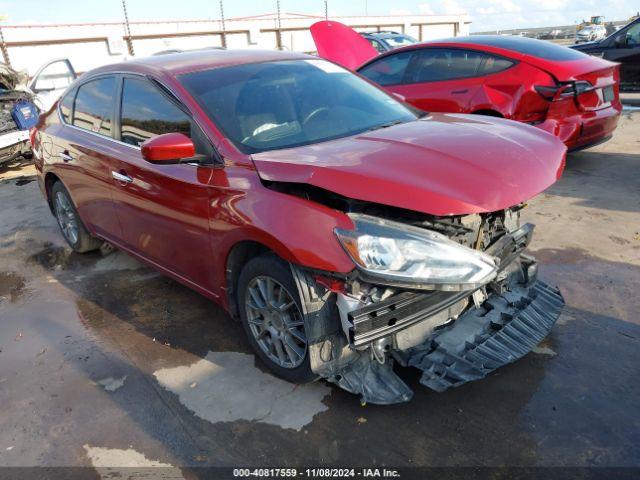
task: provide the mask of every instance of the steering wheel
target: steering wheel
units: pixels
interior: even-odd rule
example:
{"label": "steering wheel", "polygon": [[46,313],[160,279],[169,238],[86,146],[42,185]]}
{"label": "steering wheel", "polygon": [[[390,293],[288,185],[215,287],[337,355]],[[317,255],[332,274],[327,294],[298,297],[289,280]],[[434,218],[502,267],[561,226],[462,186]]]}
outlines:
{"label": "steering wheel", "polygon": [[302,124],[304,126],[310,121],[317,117],[319,114],[325,111],[329,111],[328,107],[322,106],[324,107],[319,107],[315,109],[306,116],[303,121]]}

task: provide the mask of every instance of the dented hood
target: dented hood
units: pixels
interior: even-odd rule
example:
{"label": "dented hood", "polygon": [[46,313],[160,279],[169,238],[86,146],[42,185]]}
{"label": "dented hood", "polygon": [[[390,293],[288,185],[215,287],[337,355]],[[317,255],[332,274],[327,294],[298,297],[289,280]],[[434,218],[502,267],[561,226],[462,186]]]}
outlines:
{"label": "dented hood", "polygon": [[334,62],[348,69],[353,70],[360,66],[367,61],[377,56],[379,54],[368,41],[350,27],[339,22],[331,21],[321,21],[311,25],[310,30],[320,57]]}
{"label": "dented hood", "polygon": [[435,215],[457,215],[501,210],[527,200],[549,187],[559,178],[563,170],[566,148],[560,140],[534,127],[501,119],[468,115],[451,115],[433,114],[422,119],[341,139],[295,148],[262,152],[251,156],[262,180],[309,184],[357,200],[368,201]]}

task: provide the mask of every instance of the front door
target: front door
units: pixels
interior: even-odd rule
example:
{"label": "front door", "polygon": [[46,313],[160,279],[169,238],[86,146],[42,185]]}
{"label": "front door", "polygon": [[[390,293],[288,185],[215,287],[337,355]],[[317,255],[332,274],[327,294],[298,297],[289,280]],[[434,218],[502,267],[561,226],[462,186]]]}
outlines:
{"label": "front door", "polygon": [[608,60],[621,63],[620,69],[621,83],[621,89],[626,90],[640,90],[640,20],[625,30],[619,33],[620,39],[616,38],[612,47],[606,50],[603,57]]}
{"label": "front door", "polygon": [[207,139],[189,115],[171,98],[145,77],[137,76],[123,76],[122,81],[122,101],[117,137],[120,141],[115,155],[112,176],[116,211],[122,227],[124,244],[133,251],[190,283],[208,290],[212,289],[210,262],[211,257],[208,218],[211,191],[209,185],[214,171],[213,167],[188,164],[167,165],[151,164],[142,158],[140,146],[146,139],[163,133],[180,132],[190,136],[194,142],[197,153],[212,156],[213,150]]}

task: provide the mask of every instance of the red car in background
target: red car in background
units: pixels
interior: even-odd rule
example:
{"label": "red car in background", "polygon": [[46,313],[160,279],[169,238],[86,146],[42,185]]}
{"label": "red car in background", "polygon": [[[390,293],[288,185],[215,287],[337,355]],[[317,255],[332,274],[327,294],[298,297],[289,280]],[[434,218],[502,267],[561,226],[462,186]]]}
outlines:
{"label": "red car in background", "polygon": [[321,56],[353,70],[423,111],[438,112],[472,113],[502,117],[534,125],[560,138],[570,150],[585,148],[608,139],[616,127],[622,107],[619,98],[619,68],[617,64],[548,42],[516,36],[473,36],[426,42],[400,48],[378,56],[370,44],[351,28],[337,22],[323,21],[312,25],[311,31]]}
{"label": "red car in background", "polygon": [[79,254],[96,250],[105,240],[218,303],[241,322],[258,357],[278,375],[292,382],[307,382],[322,376],[371,403],[391,403],[410,400],[412,391],[392,370],[394,361],[423,370],[422,384],[439,391],[478,379],[526,354],[550,332],[564,302],[558,291],[537,279],[537,263],[524,252],[534,231],[531,224],[520,225],[520,211],[528,200],[554,183],[563,172],[566,148],[559,140],[527,125],[495,118],[450,114],[421,115],[368,81],[339,66],[313,56],[292,53],[226,50],[176,53],[101,67],[80,77],[41,119],[31,135],[39,184],[69,246]]}

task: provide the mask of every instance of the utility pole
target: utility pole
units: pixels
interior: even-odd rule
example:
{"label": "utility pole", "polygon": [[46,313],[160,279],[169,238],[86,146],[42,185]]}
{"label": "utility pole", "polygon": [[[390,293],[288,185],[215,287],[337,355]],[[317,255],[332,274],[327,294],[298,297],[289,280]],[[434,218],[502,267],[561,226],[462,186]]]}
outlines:
{"label": "utility pole", "polygon": [[[2,52],[3,57],[4,61],[7,65],[7,66],[11,67],[10,59],[9,56],[8,51],[2,30],[2,28],[0,25],[0,49]],[[0,21],[8,19],[8,15],[0,14]]]}
{"label": "utility pole", "polygon": [[2,28],[0,25],[0,49],[2,52],[3,57],[4,61],[7,65],[7,66],[11,67],[11,64],[6,44],[2,30]]}
{"label": "utility pole", "polygon": [[122,6],[124,15],[125,23],[126,41],[129,53],[131,56],[135,56],[131,34],[128,15],[126,4],[126,0],[122,0]]}
{"label": "utility pole", "polygon": [[325,20],[329,21],[328,20],[328,0],[324,0],[325,12]]}
{"label": "utility pole", "polygon": [[277,49],[282,51],[283,47],[282,41],[281,22],[281,18],[280,1],[276,0],[276,6],[277,12],[276,10],[277,18],[276,41]]}
{"label": "utility pole", "polygon": [[221,42],[223,48],[227,48],[226,33],[225,19],[223,5],[223,0],[220,0],[219,3],[220,8],[221,28],[222,29]]}

